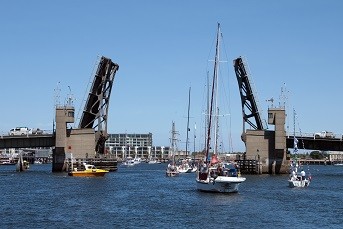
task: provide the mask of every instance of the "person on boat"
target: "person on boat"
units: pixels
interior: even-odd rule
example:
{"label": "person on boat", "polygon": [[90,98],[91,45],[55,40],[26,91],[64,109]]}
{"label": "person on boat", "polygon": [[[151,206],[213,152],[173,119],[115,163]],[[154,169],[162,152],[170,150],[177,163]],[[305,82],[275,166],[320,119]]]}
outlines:
{"label": "person on boat", "polygon": [[302,180],[306,180],[305,179],[306,174],[304,170],[302,168],[301,173]]}
{"label": "person on boat", "polygon": [[208,171],[208,169],[206,163],[202,163],[200,166],[200,172],[203,173],[207,173]]}
{"label": "person on boat", "polygon": [[218,164],[217,171],[217,175],[219,176],[223,176],[223,168],[219,165]]}

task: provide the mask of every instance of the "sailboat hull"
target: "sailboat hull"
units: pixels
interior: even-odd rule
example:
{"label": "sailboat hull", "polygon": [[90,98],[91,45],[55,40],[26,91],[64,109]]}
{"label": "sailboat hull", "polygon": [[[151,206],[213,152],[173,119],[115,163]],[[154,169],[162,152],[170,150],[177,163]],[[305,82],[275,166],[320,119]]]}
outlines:
{"label": "sailboat hull", "polygon": [[179,172],[177,171],[166,171],[166,176],[169,177],[174,177],[179,175]]}
{"label": "sailboat hull", "polygon": [[231,177],[219,176],[216,178],[208,178],[205,180],[196,179],[197,187],[199,191],[207,192],[226,193],[235,193],[239,191],[239,185],[246,180],[246,178],[240,177]]}
{"label": "sailboat hull", "polygon": [[289,187],[293,188],[294,187],[305,187],[309,186],[310,182],[310,181],[306,179],[307,180],[294,180],[290,179],[289,181],[288,179],[289,185]]}

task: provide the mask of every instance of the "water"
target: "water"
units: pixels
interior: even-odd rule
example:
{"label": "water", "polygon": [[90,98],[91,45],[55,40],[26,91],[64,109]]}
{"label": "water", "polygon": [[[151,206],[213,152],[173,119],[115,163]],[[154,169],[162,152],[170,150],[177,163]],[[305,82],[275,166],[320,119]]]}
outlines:
{"label": "water", "polygon": [[166,177],[164,171],[167,164],[148,164],[144,163],[130,168],[120,167],[117,172],[112,172],[101,178],[90,178],[70,177],[65,173],[51,173],[51,165],[31,165],[30,170],[20,173],[15,172],[15,166],[0,166],[1,210],[0,228],[15,228],[19,227],[34,228],[324,228],[343,228],[343,167],[335,166],[310,166],[313,179],[309,187],[302,189],[288,187],[287,175],[253,175],[247,176],[247,181],[241,184],[239,194],[215,194],[198,192],[195,188],[195,174],[182,174],[178,177]]}

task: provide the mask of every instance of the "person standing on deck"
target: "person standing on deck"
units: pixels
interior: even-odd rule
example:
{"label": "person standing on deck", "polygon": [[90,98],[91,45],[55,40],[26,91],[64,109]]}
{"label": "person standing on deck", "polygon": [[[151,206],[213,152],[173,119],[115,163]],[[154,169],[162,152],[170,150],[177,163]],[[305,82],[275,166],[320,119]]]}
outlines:
{"label": "person standing on deck", "polygon": [[306,174],[304,170],[302,169],[301,173],[302,179],[303,180],[305,180],[305,176]]}

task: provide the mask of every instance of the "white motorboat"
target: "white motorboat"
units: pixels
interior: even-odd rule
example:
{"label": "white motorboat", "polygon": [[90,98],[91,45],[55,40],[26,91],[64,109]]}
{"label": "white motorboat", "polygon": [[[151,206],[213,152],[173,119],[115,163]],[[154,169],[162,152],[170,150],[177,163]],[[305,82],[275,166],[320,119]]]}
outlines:
{"label": "white motorboat", "polygon": [[142,160],[141,159],[140,157],[135,157],[133,160],[134,164],[140,164]]}
{"label": "white motorboat", "polygon": [[127,157],[125,161],[122,162],[123,167],[124,166],[129,166],[127,167],[131,166],[134,166],[135,164],[135,162],[133,158],[131,157]]}

